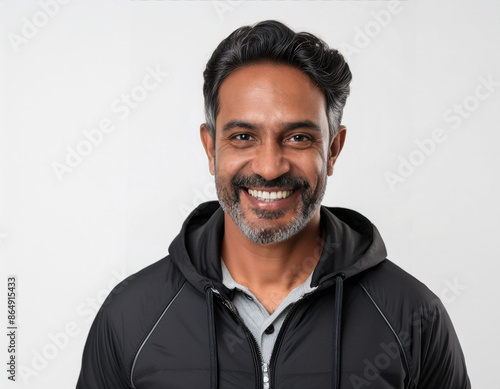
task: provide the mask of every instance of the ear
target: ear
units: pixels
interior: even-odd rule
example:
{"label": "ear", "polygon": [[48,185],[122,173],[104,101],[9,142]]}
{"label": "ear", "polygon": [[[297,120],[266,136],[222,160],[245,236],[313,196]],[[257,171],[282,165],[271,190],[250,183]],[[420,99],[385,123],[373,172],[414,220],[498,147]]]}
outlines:
{"label": "ear", "polygon": [[331,144],[329,149],[328,168],[328,176],[331,176],[333,173],[333,167],[343,147],[346,135],[346,127],[340,124],[339,130],[333,140]]}
{"label": "ear", "polygon": [[206,123],[202,123],[200,127],[200,134],[201,140],[209,161],[209,169],[211,174],[215,176],[215,151],[214,144],[215,146],[214,140],[212,136],[206,127]]}

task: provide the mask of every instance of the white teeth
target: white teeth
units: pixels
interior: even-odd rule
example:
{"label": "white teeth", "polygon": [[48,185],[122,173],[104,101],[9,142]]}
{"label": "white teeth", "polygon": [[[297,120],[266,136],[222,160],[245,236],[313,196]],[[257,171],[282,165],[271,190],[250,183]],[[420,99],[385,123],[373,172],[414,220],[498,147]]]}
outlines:
{"label": "white teeth", "polygon": [[279,200],[284,199],[290,196],[293,192],[293,190],[279,191],[273,191],[271,192],[258,190],[248,189],[248,193],[253,197],[261,201],[270,202]]}

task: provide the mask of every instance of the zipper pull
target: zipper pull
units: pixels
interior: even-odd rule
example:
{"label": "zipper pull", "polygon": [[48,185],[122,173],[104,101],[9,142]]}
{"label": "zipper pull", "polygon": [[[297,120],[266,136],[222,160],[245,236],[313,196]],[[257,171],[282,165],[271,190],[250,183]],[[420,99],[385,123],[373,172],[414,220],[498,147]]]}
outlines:
{"label": "zipper pull", "polygon": [[220,292],[215,288],[214,287],[210,287],[210,288],[214,294],[218,294],[216,295],[221,296]]}
{"label": "zipper pull", "polygon": [[268,389],[270,388],[269,377],[269,368],[267,363],[262,363],[263,382],[263,389]]}
{"label": "zipper pull", "polygon": [[235,314],[239,314],[238,313],[233,303],[229,300],[223,297],[221,293],[216,289],[213,287],[210,288],[217,297],[221,299],[222,303]]}

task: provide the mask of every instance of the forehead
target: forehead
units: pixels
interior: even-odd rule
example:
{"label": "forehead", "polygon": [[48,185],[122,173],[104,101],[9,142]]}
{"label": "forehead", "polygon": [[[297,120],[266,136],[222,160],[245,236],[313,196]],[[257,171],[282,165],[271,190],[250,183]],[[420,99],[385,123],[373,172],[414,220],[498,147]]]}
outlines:
{"label": "forehead", "polygon": [[327,131],[326,100],[322,90],[303,72],[288,65],[269,63],[258,63],[239,68],[230,74],[222,83],[219,90],[219,111],[217,117],[217,128],[223,126],[226,121],[237,119],[246,120],[268,125],[278,125],[284,122],[304,120],[311,120]]}

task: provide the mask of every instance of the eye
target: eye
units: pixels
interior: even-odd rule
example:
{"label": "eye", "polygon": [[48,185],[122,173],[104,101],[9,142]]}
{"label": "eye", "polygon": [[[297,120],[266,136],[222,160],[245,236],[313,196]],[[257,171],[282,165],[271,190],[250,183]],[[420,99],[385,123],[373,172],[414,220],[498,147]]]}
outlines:
{"label": "eye", "polygon": [[311,136],[307,134],[294,134],[285,139],[285,144],[286,144],[290,147],[297,149],[306,149],[312,146],[314,142],[314,138]]}
{"label": "eye", "polygon": [[243,134],[239,134],[233,137],[233,139],[234,139],[242,141],[248,141],[253,139],[253,138],[250,134],[244,133]]}
{"label": "eye", "polygon": [[296,135],[295,135],[290,138],[289,139],[294,142],[306,142],[311,140],[311,138],[305,135],[298,134]]}

